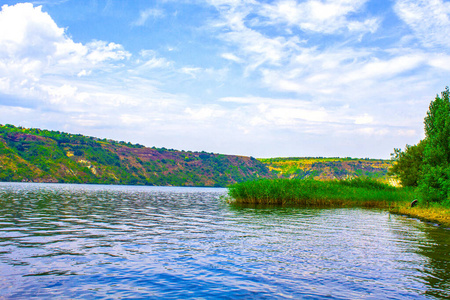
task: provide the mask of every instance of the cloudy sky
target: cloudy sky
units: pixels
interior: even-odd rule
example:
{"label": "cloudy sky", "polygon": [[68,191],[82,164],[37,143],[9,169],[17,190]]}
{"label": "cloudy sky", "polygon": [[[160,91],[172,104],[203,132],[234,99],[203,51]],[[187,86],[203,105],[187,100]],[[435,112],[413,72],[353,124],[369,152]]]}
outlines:
{"label": "cloudy sky", "polygon": [[27,3],[1,0],[0,25],[0,124],[57,130],[160,147],[262,157],[301,156],[325,156],[387,158],[394,148],[416,143],[423,138],[423,120],[431,100],[450,83],[450,1],[438,0],[173,0],[150,1],[146,0],[44,0]]}

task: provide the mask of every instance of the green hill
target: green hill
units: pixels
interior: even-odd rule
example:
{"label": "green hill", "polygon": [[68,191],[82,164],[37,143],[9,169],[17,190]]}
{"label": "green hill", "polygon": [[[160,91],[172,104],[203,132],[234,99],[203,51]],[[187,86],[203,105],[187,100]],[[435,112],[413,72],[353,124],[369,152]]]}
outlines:
{"label": "green hill", "polygon": [[83,136],[54,131],[17,127],[10,125],[0,125],[0,181],[49,182],[114,184],[164,185],[183,186],[223,186],[242,181],[271,176],[268,168],[256,159],[249,157],[216,154],[203,152],[178,151],[164,148],[147,148],[141,145]]}
{"label": "green hill", "polygon": [[226,186],[234,183],[261,178],[310,178],[324,180],[363,176],[388,180],[387,173],[392,161],[384,160],[344,158],[280,158],[258,159],[250,157],[199,152],[183,151],[161,148],[149,148],[141,145],[55,131],[17,127],[10,125],[0,125],[0,181],[47,182],[145,185],[194,186]]}

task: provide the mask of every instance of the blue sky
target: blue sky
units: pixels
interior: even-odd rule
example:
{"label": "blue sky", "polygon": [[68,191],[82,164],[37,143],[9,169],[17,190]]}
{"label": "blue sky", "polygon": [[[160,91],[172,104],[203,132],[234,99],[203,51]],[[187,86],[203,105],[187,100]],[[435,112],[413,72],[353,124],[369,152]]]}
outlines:
{"label": "blue sky", "polygon": [[174,149],[245,155],[257,157],[302,156],[325,156],[387,158],[394,148],[416,143],[423,138],[423,120],[431,100],[450,83],[450,2],[441,0],[303,0],[259,1],[255,0],[153,1],[85,0],[37,1],[26,3],[2,0],[0,16],[0,123],[57,130]]}

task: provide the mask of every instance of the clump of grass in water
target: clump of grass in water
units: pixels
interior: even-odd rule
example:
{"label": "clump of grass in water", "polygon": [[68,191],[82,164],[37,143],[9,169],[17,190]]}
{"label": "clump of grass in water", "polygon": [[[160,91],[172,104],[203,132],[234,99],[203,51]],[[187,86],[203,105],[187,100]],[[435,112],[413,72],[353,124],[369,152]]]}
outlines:
{"label": "clump of grass in water", "polygon": [[244,204],[285,205],[313,206],[318,207],[346,207],[350,206],[373,207],[378,207],[383,208],[395,206],[400,202],[407,202],[414,198],[413,189],[401,188],[397,188],[373,179],[365,178],[352,178],[354,179],[326,181],[291,179],[265,179],[254,181],[243,182],[230,186],[228,194],[232,198],[231,203]]}

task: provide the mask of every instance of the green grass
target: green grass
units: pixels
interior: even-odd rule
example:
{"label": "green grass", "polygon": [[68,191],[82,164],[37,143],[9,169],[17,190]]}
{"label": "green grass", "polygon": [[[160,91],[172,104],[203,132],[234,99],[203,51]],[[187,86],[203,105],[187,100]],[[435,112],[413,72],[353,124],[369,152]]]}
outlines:
{"label": "green grass", "polygon": [[277,179],[273,180],[267,179],[246,182],[235,184],[229,187],[230,203],[249,204],[311,206],[318,207],[350,207],[354,206],[388,208],[409,203],[415,198],[414,190],[407,188],[397,188],[373,179],[365,178],[353,178],[355,179],[343,180],[324,181],[293,179]]}
{"label": "green grass", "polygon": [[276,205],[287,205],[309,207],[362,207],[387,209],[392,213],[406,215],[450,227],[450,201],[443,203],[427,203],[419,200],[419,205],[415,207],[410,207],[411,201],[417,198],[418,192],[413,188],[399,188],[373,179],[360,177],[347,180],[339,180],[327,181],[292,179],[265,179],[240,183],[230,186],[228,193],[230,203],[238,204],[271,206]]}

